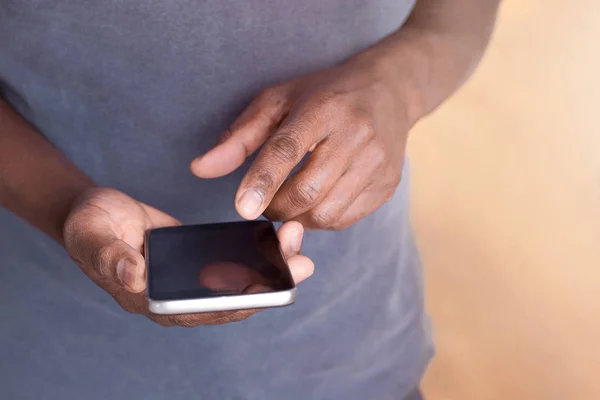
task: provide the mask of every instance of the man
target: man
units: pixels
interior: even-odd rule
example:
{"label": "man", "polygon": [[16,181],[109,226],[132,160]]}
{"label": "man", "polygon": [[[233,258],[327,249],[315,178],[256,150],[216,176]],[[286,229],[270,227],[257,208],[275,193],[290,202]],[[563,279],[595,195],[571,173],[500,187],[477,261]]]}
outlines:
{"label": "man", "polygon": [[[418,384],[432,352],[423,310],[420,267],[408,220],[408,180],[404,154],[409,128],[443,101],[468,77],[480,58],[492,29],[498,0],[346,0],[268,1],[178,0],[92,1],[6,0],[0,4],[0,203],[7,211],[0,212],[0,318],[0,398],[17,399],[419,399]],[[145,300],[144,261],[141,252],[143,231],[157,226],[235,220],[239,216],[251,220],[263,215],[286,223],[278,231],[296,282],[311,276],[315,262],[318,274],[301,286],[295,306],[258,312],[235,312],[167,317],[149,314]],[[302,245],[305,256],[299,255],[304,227],[311,229]],[[160,325],[180,325],[197,329],[165,329]]]}

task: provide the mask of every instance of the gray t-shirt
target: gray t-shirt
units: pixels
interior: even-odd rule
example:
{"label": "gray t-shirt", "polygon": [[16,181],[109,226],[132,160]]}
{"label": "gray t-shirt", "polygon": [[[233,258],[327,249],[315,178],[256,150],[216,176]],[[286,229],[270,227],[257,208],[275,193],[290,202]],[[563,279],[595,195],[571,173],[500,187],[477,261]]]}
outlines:
{"label": "gray t-shirt", "polygon": [[[128,314],[84,276],[59,246],[6,211],[0,209],[0,399],[106,399],[331,400],[403,399],[415,390],[432,352],[424,313],[420,265],[408,221],[408,176],[407,172],[393,200],[351,228],[340,232],[308,231],[303,249],[317,264],[316,274],[301,286],[295,306],[267,310],[239,323],[190,329],[161,327],[140,316]],[[400,26],[411,10],[413,0],[183,0],[169,1],[147,0],[4,0],[0,2],[0,95],[14,106],[39,131],[100,185],[117,188],[188,223],[239,220],[232,205],[235,191],[246,167],[220,180],[198,180],[188,170],[189,160],[210,148],[219,134],[262,87],[311,71],[328,67],[367,47]]]}

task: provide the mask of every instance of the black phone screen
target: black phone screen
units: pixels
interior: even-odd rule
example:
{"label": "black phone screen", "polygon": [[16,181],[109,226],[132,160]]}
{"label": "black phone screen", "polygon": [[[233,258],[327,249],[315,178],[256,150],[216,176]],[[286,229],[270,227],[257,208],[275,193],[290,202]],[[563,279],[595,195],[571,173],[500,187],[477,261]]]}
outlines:
{"label": "black phone screen", "polygon": [[158,228],[149,232],[146,239],[148,297],[154,300],[171,300],[192,299],[263,292],[289,290],[295,286],[288,266],[282,254],[273,224],[267,221],[240,222]]}

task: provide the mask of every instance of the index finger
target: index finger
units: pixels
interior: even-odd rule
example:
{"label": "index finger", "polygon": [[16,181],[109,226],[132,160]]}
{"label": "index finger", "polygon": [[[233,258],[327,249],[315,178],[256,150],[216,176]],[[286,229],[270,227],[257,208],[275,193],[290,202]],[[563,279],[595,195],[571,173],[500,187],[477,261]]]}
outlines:
{"label": "index finger", "polygon": [[259,217],[266,208],[279,188],[293,169],[313,146],[324,138],[327,133],[327,128],[322,118],[318,117],[312,110],[289,116],[280,127],[267,141],[257,157],[242,180],[236,195],[236,209],[243,218],[251,220]]}

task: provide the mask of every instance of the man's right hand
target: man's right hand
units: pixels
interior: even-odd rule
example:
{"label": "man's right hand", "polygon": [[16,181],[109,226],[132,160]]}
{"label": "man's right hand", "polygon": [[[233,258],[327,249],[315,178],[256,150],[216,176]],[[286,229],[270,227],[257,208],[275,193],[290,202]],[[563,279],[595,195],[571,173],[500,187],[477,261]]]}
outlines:
{"label": "man's right hand", "polygon": [[[128,312],[144,315],[163,326],[181,326],[190,327],[209,324],[218,324],[245,319],[259,310],[246,310],[169,316],[152,314],[148,310],[148,305],[146,296],[145,261],[142,255],[145,232],[149,229],[180,224],[176,219],[158,210],[140,202],[116,190],[95,188],[84,192],[75,202],[64,225],[64,236],[65,246],[69,254],[87,276],[107,292]],[[303,233],[302,224],[291,222],[283,225],[277,233],[296,284],[312,275],[314,268],[311,260],[299,254]]]}

